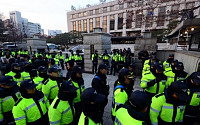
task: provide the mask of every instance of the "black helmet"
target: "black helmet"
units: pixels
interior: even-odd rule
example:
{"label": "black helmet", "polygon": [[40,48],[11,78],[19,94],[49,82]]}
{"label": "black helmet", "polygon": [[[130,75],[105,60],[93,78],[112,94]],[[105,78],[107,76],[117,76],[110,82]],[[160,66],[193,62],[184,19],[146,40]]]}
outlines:
{"label": "black helmet", "polygon": [[164,70],[164,69],[162,64],[157,62],[153,62],[152,64],[151,62],[151,68],[157,69],[159,72],[163,72]]}
{"label": "black helmet", "polygon": [[198,83],[196,84],[200,85],[200,72],[193,72],[190,76],[191,80],[195,83]]}

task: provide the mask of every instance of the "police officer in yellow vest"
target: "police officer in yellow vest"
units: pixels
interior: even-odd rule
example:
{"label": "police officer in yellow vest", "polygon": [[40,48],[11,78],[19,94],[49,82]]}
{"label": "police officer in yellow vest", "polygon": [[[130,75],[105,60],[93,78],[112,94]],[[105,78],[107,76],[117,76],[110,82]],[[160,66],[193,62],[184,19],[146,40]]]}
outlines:
{"label": "police officer in yellow vest", "polygon": [[73,124],[73,122],[75,115],[75,111],[73,103],[74,103],[73,99],[77,96],[76,90],[78,89],[69,81],[66,81],[62,83],[58,95],[54,100],[49,108],[48,114],[49,118],[50,124],[51,125],[69,124]]}
{"label": "police officer in yellow vest", "polygon": [[103,61],[103,63],[107,65],[108,67],[109,65],[109,61],[110,55],[108,54],[106,48],[105,50],[101,57],[102,57]]}
{"label": "police officer in yellow vest", "polygon": [[188,93],[191,98],[191,100],[187,102],[186,108],[184,116],[184,124],[187,125],[191,125],[189,124],[193,125],[194,122],[197,121],[199,122],[200,118],[200,109],[199,111],[200,103],[200,72],[195,72],[191,74],[185,81],[185,82],[187,85],[189,89],[188,88]]}
{"label": "police officer in yellow vest", "polygon": [[118,82],[117,85],[114,86],[113,94],[112,107],[112,119],[114,122],[116,114],[116,110],[121,104],[125,105],[123,104],[127,103],[129,97],[133,89],[134,82],[134,78],[131,74],[130,76],[130,72],[129,70],[125,68],[126,69],[121,69],[119,72],[118,78]]}
{"label": "police officer in yellow vest", "polygon": [[19,86],[20,84],[23,80],[23,77],[21,76],[20,69],[20,65],[17,63],[13,63],[11,67],[12,68],[10,72],[4,75],[7,76],[12,76],[14,81],[16,81]]}
{"label": "police officer in yellow vest", "polygon": [[174,59],[174,54],[169,54],[169,56],[167,60],[163,62],[163,66],[165,70],[166,72],[168,68],[169,70],[171,66],[171,63]]}
{"label": "police officer in yellow vest", "polygon": [[42,91],[42,88],[43,84],[49,77],[47,74],[47,70],[44,66],[40,66],[38,69],[39,74],[37,75],[39,76],[34,77],[33,81],[34,81],[35,84],[37,84],[36,89],[40,91]]}
{"label": "police officer in yellow vest", "polygon": [[56,97],[58,93],[60,86],[60,85],[62,82],[62,80],[59,76],[59,69],[55,67],[51,67],[53,68],[49,68],[48,71],[49,75],[50,75],[49,79],[46,80],[42,86],[42,91],[49,101],[50,103],[51,105],[51,103]]}
{"label": "police officer in yellow vest", "polygon": [[13,108],[12,111],[15,121],[16,125],[46,125],[49,123],[47,110],[48,112],[49,103],[47,99],[42,92],[38,91],[37,91],[35,87],[38,86],[31,80],[24,80],[20,85],[20,89],[19,89],[22,96],[17,102]]}
{"label": "police officer in yellow vest", "polygon": [[113,54],[111,62],[111,68],[110,75],[112,75],[112,71],[114,70],[114,72],[113,76],[115,76],[115,74],[117,71],[117,65],[119,60],[119,56],[117,52],[115,51],[117,50],[113,50]]}
{"label": "police officer in yellow vest", "polygon": [[92,63],[92,72],[93,74],[97,72],[98,59],[99,57],[98,52],[99,51],[95,50],[95,53],[92,54],[92,59],[91,57]]}
{"label": "police officer in yellow vest", "polygon": [[30,74],[30,73],[32,69],[32,64],[30,63],[26,63],[24,66],[24,70],[21,74],[23,78],[23,80],[30,79],[31,79]]}
{"label": "police officer in yellow vest", "polygon": [[59,56],[58,54],[58,58],[60,62],[60,64],[62,68],[63,71],[64,69],[64,56],[60,50]]}
{"label": "police officer in yellow vest", "polygon": [[141,91],[137,90],[137,91],[132,92],[129,98],[127,106],[123,105],[117,109],[116,114],[115,121],[115,125],[147,125],[148,121],[147,120],[147,116],[148,118],[146,111],[147,113],[147,109],[150,103],[150,100],[147,94]]}
{"label": "police officer in yellow vest", "polygon": [[82,67],[83,69],[83,59],[79,52],[79,50],[76,51],[75,60],[76,64]]}
{"label": "police officer in yellow vest", "polygon": [[82,93],[85,89],[84,82],[82,75],[83,71],[80,66],[74,66],[72,69],[71,78],[70,80],[77,89],[77,96],[78,97],[74,98],[74,105],[76,113],[75,116],[76,116],[75,119],[75,124],[79,123],[78,122],[78,120],[81,114],[82,110],[82,106],[81,99],[80,97]]}
{"label": "police officer in yellow vest", "polygon": [[151,124],[154,125],[176,125],[183,124],[183,117],[185,109],[186,102],[188,101],[189,97],[187,93],[187,85],[186,85],[179,81],[175,81],[177,82],[173,82],[164,92],[165,93],[161,93],[153,97],[152,100],[150,111],[150,116]]}
{"label": "police officer in yellow vest", "polygon": [[10,122],[14,122],[14,119],[12,113],[12,109],[16,102],[20,97],[20,94],[18,89],[17,82],[13,81],[13,78],[10,76],[3,76],[0,80],[0,103],[1,101],[0,105],[1,109],[0,107],[0,124],[2,125],[6,125],[12,123]]}
{"label": "police officer in yellow vest", "polygon": [[106,99],[105,95],[104,95],[97,93],[95,89],[93,88],[88,88],[82,93],[81,98],[83,105],[83,112],[81,114],[78,125],[103,125],[102,114],[103,113],[100,113],[101,106],[105,99]]}
{"label": "police officer in yellow vest", "polygon": [[143,88],[150,98],[157,94],[164,92],[164,90],[166,86],[167,82],[167,77],[163,74],[164,68],[163,70],[163,66],[162,64],[157,62],[153,62],[151,65],[150,72],[144,74],[141,80],[141,85],[140,83],[141,88]]}
{"label": "police officer in yellow vest", "polygon": [[168,85],[166,86],[169,86],[172,82],[176,81],[180,81],[184,82],[184,81],[188,76],[188,72],[187,74],[184,70],[184,66],[182,62],[177,62],[174,64],[175,65],[171,67],[172,70],[165,71],[164,73],[168,78]]}

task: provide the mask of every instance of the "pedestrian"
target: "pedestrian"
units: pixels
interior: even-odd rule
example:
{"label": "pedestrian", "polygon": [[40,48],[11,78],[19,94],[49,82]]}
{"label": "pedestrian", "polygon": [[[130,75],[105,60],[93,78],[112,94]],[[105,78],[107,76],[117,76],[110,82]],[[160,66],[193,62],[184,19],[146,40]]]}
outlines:
{"label": "pedestrian", "polygon": [[189,97],[186,90],[187,90],[187,85],[186,85],[179,81],[175,81],[177,82],[173,82],[163,93],[158,94],[152,98],[152,101],[150,111],[150,116],[151,124],[154,125],[176,125],[183,124],[183,117],[185,109],[186,102],[188,101]]}
{"label": "pedestrian", "polygon": [[20,87],[19,89],[22,96],[16,103],[12,110],[13,115],[15,120],[16,125],[27,125],[25,124],[32,125],[48,125],[49,122],[48,117],[48,113],[47,113],[49,105],[49,102],[42,92],[36,90],[36,86],[38,86],[31,80],[23,80],[25,81],[21,82]]}
{"label": "pedestrian", "polygon": [[199,110],[200,102],[200,98],[199,100],[200,96],[200,72],[193,72],[185,81],[185,82],[187,85],[189,89],[188,88],[188,93],[191,98],[191,100],[187,102],[183,120],[185,125],[193,125],[195,121],[198,121],[199,123],[200,115]]}
{"label": "pedestrian", "polygon": [[81,114],[78,125],[100,125],[104,124],[102,122],[102,116],[103,118],[101,111],[100,112],[102,104],[105,101],[106,97],[107,96],[97,93],[96,90],[93,88],[88,88],[82,93],[81,98],[83,106],[83,112]]}
{"label": "pedestrian", "polygon": [[114,122],[116,114],[116,110],[121,104],[125,104],[127,102],[130,95],[133,89],[134,82],[134,78],[130,73],[130,71],[126,68],[119,70],[118,81],[115,86],[114,84],[113,96],[112,107],[112,119]]}
{"label": "pedestrian", "polygon": [[12,109],[15,104],[17,101],[21,96],[19,92],[19,87],[17,86],[17,82],[15,82],[11,76],[3,76],[0,80],[0,101],[1,99],[0,108],[1,106],[0,115],[0,124],[3,125],[12,124],[10,123],[14,122],[13,114],[12,113]]}
{"label": "pedestrian", "polygon": [[151,98],[157,94],[164,92],[164,90],[166,87],[168,83],[167,82],[167,77],[163,74],[164,70],[163,66],[162,64],[157,62],[153,62],[151,65],[150,70],[150,72],[144,74],[141,80],[141,84],[140,85],[148,95]]}
{"label": "pedestrian", "polygon": [[148,117],[147,112],[146,114],[149,104],[150,106],[150,101],[148,95],[145,93],[141,91],[138,90],[131,93],[129,98],[128,103],[127,105],[122,105],[116,110],[115,125],[148,125],[146,124],[150,122],[146,120],[149,118]]}
{"label": "pedestrian", "polygon": [[59,69],[55,67],[51,68],[48,69],[49,77],[44,83],[42,86],[42,91],[49,101],[50,103],[51,105],[51,103],[56,97],[58,93],[60,86],[62,82],[62,80],[59,76]]}
{"label": "pedestrian", "polygon": [[77,95],[76,91],[77,89],[72,83],[71,81],[64,81],[61,85],[61,87],[59,91],[58,95],[54,100],[49,108],[48,114],[50,123],[50,125],[59,125],[68,124],[73,125],[73,121],[75,116],[75,110],[73,105],[74,101],[73,100]]}

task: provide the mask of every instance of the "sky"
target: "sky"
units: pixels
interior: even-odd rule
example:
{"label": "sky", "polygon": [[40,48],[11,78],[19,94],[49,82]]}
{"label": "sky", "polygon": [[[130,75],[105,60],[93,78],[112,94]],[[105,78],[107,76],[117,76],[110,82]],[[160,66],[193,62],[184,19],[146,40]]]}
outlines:
{"label": "sky", "polygon": [[77,8],[84,7],[88,4],[92,5],[94,4],[98,4],[100,3],[99,0],[0,0],[0,13],[2,13],[8,20],[9,16],[9,12],[12,11],[20,11],[23,18],[27,18],[29,22],[38,23],[40,23],[42,28],[46,34],[48,33],[48,29],[51,30],[62,30],[63,34],[64,32],[68,32],[67,29],[67,18],[66,13],[71,10],[71,5],[75,6]]}

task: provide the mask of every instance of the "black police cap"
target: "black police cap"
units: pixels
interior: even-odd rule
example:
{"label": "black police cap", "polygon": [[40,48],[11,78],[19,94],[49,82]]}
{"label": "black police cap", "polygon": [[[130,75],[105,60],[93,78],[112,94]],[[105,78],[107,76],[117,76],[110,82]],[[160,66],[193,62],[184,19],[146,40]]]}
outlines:
{"label": "black police cap", "polygon": [[27,80],[25,80],[21,82],[20,87],[27,89],[33,89],[38,85],[34,83],[33,80],[29,79]]}
{"label": "black police cap", "polygon": [[11,76],[3,76],[0,80],[0,84],[11,86],[16,85],[18,83],[16,82],[15,82]]}
{"label": "black police cap", "polygon": [[196,83],[200,85],[200,72],[193,72],[190,76],[190,77],[194,83]]}

